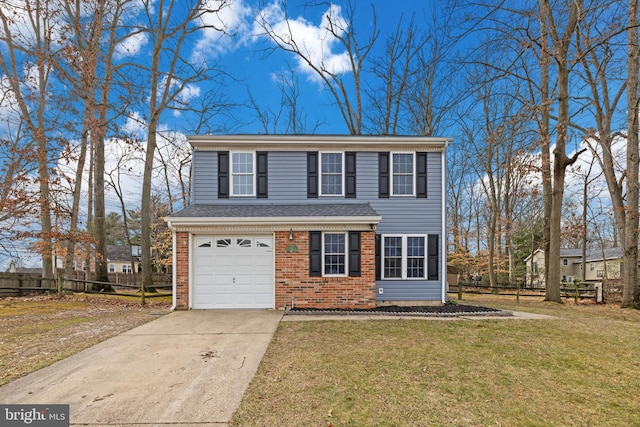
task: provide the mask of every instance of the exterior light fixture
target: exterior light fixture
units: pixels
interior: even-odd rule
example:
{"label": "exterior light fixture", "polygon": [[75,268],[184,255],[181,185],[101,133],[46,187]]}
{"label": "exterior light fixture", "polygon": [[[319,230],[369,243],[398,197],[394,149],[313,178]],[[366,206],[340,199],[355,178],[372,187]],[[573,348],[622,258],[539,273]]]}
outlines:
{"label": "exterior light fixture", "polygon": [[291,228],[289,234],[288,238],[291,242],[292,240],[293,242],[294,236],[292,229]]}

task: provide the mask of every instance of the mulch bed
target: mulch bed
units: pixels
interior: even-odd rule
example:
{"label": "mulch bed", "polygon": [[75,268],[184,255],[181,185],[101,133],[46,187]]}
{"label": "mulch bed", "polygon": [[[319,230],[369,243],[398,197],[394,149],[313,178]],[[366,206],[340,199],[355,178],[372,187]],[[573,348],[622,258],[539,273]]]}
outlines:
{"label": "mulch bed", "polygon": [[502,310],[478,306],[474,306],[458,304],[446,304],[439,306],[383,306],[367,309],[329,309],[302,307],[295,307],[287,310],[285,315],[314,314],[359,315],[357,314],[377,315],[427,316],[438,317],[482,316],[512,316],[511,312]]}

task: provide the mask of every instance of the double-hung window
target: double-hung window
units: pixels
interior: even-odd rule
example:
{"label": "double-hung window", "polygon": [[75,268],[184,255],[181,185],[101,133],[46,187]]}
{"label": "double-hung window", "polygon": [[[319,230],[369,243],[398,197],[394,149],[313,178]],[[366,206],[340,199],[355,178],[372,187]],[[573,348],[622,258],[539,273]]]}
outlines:
{"label": "double-hung window", "polygon": [[427,255],[426,246],[426,236],[422,235],[384,235],[382,238],[382,250],[383,256],[382,275],[381,279],[424,279],[426,276],[426,259]]}
{"label": "double-hung window", "polygon": [[347,252],[346,233],[323,233],[323,246],[322,244],[323,274],[325,276],[347,276]]}
{"label": "double-hung window", "polygon": [[415,195],[415,153],[392,153],[391,169],[392,183],[392,195],[405,195],[410,196]]}
{"label": "double-hung window", "polygon": [[231,196],[255,196],[255,153],[251,152],[233,152],[231,155]]}
{"label": "double-hung window", "polygon": [[320,155],[320,168],[321,176],[320,195],[327,196],[342,196],[344,193],[344,153],[338,152],[322,152]]}

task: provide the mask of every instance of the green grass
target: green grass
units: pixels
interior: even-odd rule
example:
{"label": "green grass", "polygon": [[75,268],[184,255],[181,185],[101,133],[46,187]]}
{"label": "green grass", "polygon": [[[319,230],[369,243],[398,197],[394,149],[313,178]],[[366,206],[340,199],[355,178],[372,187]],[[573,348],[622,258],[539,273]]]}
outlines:
{"label": "green grass", "polygon": [[515,298],[465,297],[465,303],[555,315],[557,320],[396,320],[282,322],[233,420],[233,425],[248,426],[294,425],[299,426],[619,426],[640,425],[640,313],[608,306],[559,305],[528,299],[516,306]]}

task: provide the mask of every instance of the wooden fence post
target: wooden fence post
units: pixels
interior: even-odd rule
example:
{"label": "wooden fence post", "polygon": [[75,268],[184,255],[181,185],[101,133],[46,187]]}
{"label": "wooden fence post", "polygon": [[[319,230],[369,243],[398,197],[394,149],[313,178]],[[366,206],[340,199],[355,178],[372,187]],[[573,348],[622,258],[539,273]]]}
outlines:
{"label": "wooden fence post", "polygon": [[58,273],[57,276],[57,292],[58,298],[62,298],[63,288],[63,278],[61,273]]}

